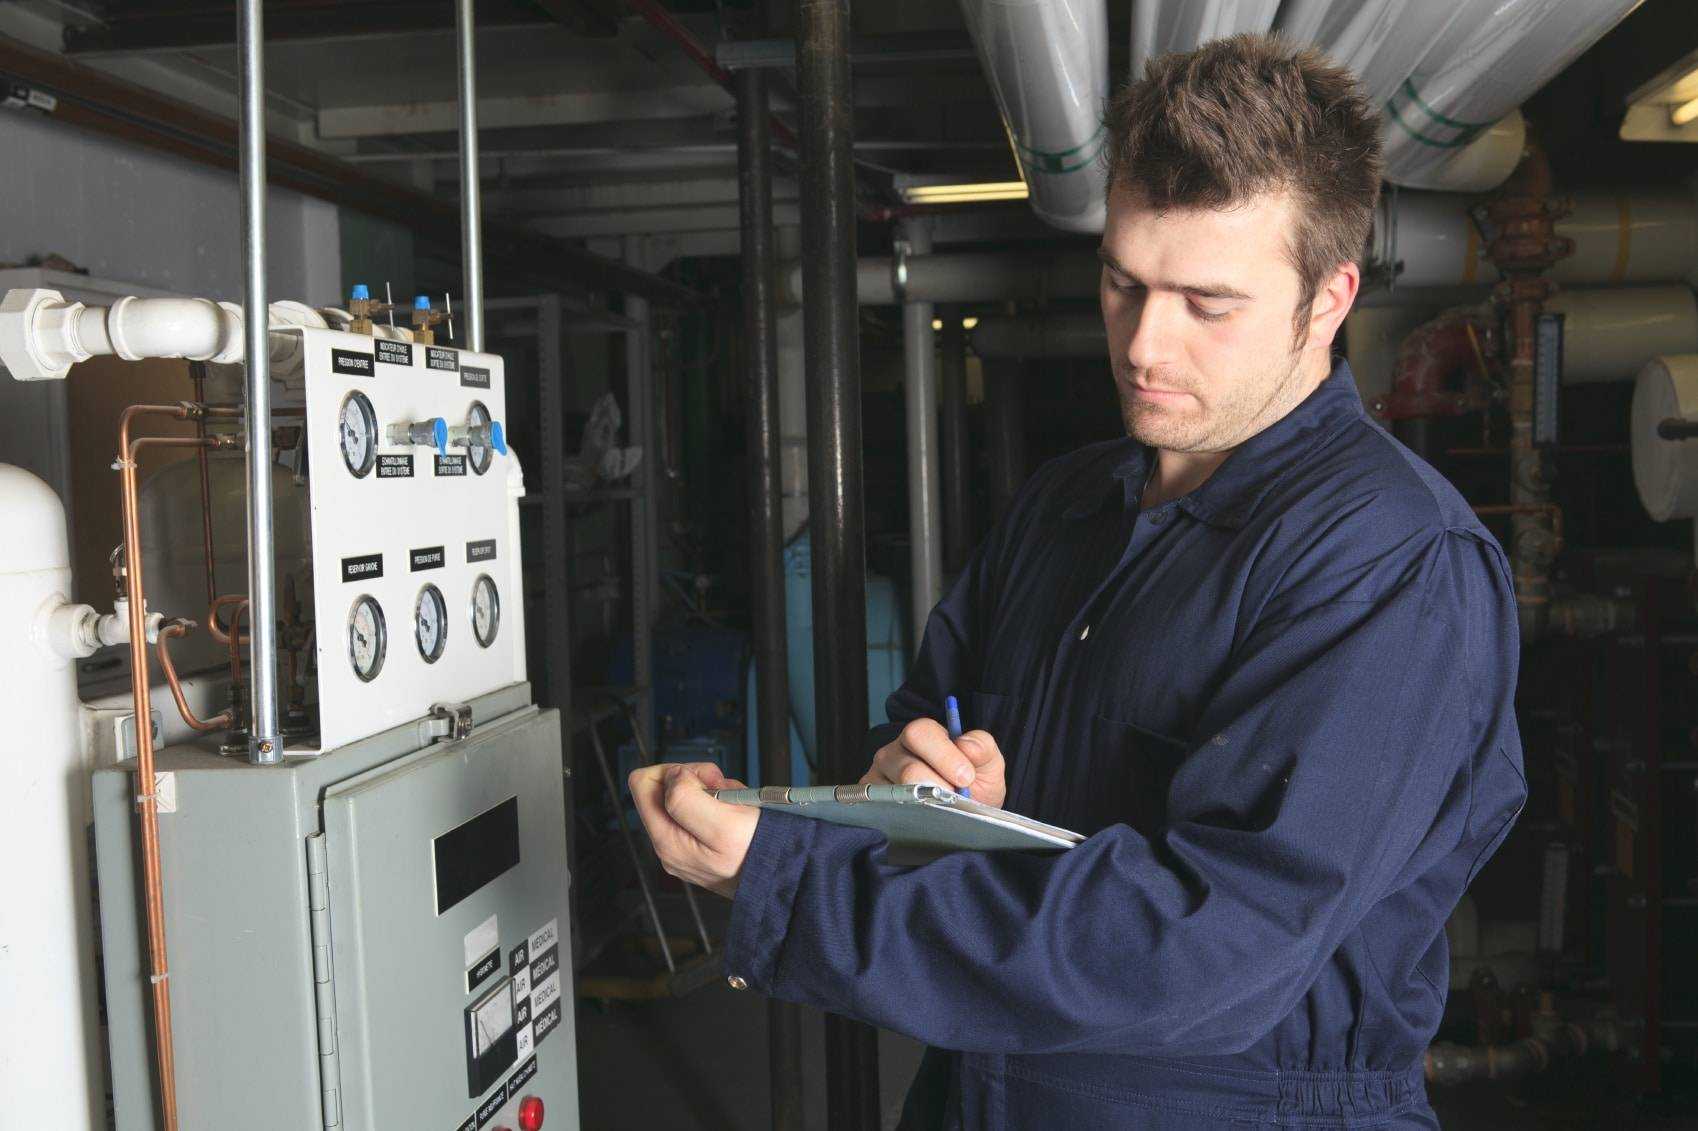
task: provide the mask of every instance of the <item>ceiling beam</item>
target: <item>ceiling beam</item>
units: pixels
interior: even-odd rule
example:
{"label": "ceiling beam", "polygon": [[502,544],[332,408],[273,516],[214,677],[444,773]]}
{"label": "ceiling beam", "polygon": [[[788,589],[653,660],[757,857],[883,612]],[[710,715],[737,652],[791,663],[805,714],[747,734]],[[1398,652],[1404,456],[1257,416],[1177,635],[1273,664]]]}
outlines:
{"label": "ceiling beam", "polygon": [[[0,35],[0,77],[54,95],[53,108],[42,111],[48,118],[230,171],[239,168],[237,122]],[[358,167],[308,147],[271,135],[266,142],[268,182],[396,223],[427,240],[458,249],[460,236],[459,208],[454,203],[374,177]],[[570,293],[598,290],[620,291],[670,305],[698,303],[701,296],[689,288],[536,231],[507,225],[484,225],[485,256],[491,267]]]}

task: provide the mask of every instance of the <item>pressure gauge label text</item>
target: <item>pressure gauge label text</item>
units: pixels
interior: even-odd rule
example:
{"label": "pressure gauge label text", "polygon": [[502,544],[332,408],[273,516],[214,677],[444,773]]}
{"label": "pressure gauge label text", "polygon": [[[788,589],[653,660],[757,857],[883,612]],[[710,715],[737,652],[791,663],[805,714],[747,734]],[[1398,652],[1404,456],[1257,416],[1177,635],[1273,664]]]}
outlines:
{"label": "pressure gauge label text", "polygon": [[383,574],[383,555],[379,553],[350,557],[344,557],[341,562],[342,570],[342,578],[343,582],[380,578]]}
{"label": "pressure gauge label text", "polygon": [[339,374],[368,377],[374,375],[374,361],[371,355],[356,351],[332,348],[332,371]]}

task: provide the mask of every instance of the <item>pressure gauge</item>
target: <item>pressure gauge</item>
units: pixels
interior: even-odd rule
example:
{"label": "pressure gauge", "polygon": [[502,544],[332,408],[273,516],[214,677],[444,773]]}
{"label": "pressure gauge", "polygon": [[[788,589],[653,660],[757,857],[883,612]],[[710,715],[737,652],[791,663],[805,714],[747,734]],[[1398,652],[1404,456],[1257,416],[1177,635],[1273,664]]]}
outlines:
{"label": "pressure gauge", "polygon": [[421,656],[428,663],[434,663],[442,654],[446,639],[448,624],[446,607],[442,592],[433,584],[426,584],[420,592],[417,600],[415,612],[416,641]]}
{"label": "pressure gauge", "polygon": [[472,628],[476,639],[480,646],[487,648],[494,642],[499,628],[500,612],[500,602],[496,586],[492,579],[487,575],[480,575],[474,585],[471,607]]}
{"label": "pressure gauge", "polygon": [[376,599],[368,595],[363,595],[355,600],[349,615],[348,628],[349,658],[355,674],[365,683],[376,678],[382,668],[386,653],[387,639],[384,615]]}
{"label": "pressure gauge", "polygon": [[492,460],[493,446],[490,438],[492,418],[486,406],[474,400],[466,416],[468,462],[476,474],[484,474],[488,469]]}
{"label": "pressure gauge", "polygon": [[375,412],[368,398],[362,392],[352,391],[342,402],[339,424],[339,434],[341,453],[348,470],[356,477],[366,477],[376,460],[377,437],[377,421]]}

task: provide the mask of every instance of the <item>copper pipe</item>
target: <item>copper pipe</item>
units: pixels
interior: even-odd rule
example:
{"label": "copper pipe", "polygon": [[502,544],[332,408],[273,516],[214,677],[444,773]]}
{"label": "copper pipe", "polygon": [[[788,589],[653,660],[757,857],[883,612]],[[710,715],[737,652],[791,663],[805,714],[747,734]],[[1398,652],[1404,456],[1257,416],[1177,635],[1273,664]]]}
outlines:
{"label": "copper pipe", "polygon": [[[241,606],[246,604],[247,597],[241,594],[227,594],[215,598],[210,605],[207,614],[207,631],[218,644],[230,644],[230,637],[218,617],[219,610],[232,605]],[[235,629],[235,620],[240,614],[239,608],[231,622],[231,630]]]}
{"label": "copper pipe", "polygon": [[170,690],[183,721],[196,731],[208,732],[229,727],[232,723],[232,713],[227,711],[206,721],[200,720],[188,705],[168,649],[168,641],[172,638],[183,636],[194,626],[193,622],[179,619],[161,628],[157,645],[157,653]]}
{"label": "copper pipe", "polygon": [[239,624],[242,614],[250,608],[248,598],[242,598],[235,606],[227,636],[232,682],[239,682],[241,678],[242,648],[249,641],[250,637],[243,637],[239,630]]}
{"label": "copper pipe", "polygon": [[177,1131],[178,1121],[174,1068],[174,1052],[158,836],[153,743],[144,605],[143,562],[140,547],[136,458],[146,440],[130,441],[130,426],[136,418],[149,415],[185,419],[190,413],[182,406],[137,405],[125,409],[120,418],[118,465],[121,477],[121,502],[126,564],[131,669],[137,757],[135,776],[137,809],[140,818],[144,896],[155,1052],[157,1065],[161,1121],[164,1131]]}
{"label": "copper pipe", "polygon": [[[203,443],[197,453],[202,524],[205,577],[208,603],[216,598],[215,565],[208,452],[204,443],[207,437],[205,413],[196,417],[196,435]],[[190,366],[196,402],[205,407],[205,363],[195,362]],[[162,637],[162,663],[167,663],[164,658]]]}

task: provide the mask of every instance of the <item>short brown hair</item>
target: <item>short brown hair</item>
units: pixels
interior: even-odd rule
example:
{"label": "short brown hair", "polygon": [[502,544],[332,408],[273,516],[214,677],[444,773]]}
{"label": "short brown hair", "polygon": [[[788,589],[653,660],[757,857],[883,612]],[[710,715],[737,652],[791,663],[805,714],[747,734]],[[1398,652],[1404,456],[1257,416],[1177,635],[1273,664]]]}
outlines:
{"label": "short brown hair", "polygon": [[1297,219],[1287,253],[1300,278],[1300,298],[1295,317],[1299,336],[1319,288],[1343,262],[1359,262],[1369,239],[1383,172],[1378,117],[1353,75],[1312,49],[1300,49],[1276,37],[1242,34],[1208,43],[1189,53],[1163,55],[1150,61],[1143,78],[1132,81],[1112,99],[1105,114],[1110,191],[1118,183],[1139,192],[1159,211],[1174,207],[1225,209],[1261,193],[1285,191],[1292,195]]}

